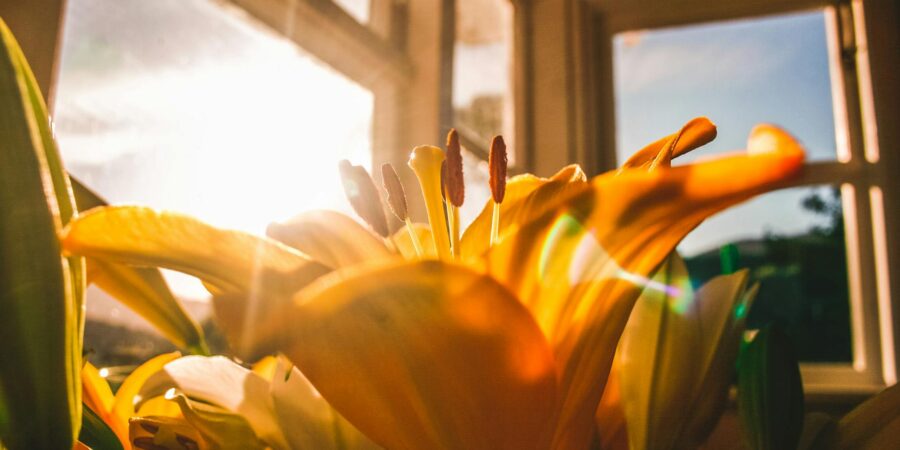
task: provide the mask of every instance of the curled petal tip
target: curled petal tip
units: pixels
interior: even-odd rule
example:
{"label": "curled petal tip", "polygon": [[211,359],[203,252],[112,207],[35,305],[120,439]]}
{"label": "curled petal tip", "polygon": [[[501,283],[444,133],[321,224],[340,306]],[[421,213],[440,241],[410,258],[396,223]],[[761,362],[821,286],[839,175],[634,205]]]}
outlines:
{"label": "curled petal tip", "polygon": [[788,155],[795,154],[802,159],[805,155],[805,151],[801,143],[788,132],[777,126],[769,124],[761,124],[754,127],[749,136],[747,147],[748,153],[752,155],[757,154],[778,153]]}

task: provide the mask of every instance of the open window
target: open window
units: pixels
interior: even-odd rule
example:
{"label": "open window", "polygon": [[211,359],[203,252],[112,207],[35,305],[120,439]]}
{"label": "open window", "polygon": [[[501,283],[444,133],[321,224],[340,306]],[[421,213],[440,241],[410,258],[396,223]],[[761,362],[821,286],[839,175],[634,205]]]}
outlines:
{"label": "open window", "polygon": [[719,9],[699,1],[682,1],[677,5],[647,7],[646,2],[594,1],[589,31],[598,49],[591,60],[601,81],[598,95],[604,134],[615,136],[615,153],[599,149],[599,160],[612,166],[657,136],[646,133],[674,129],[693,116],[707,115],[719,125],[718,139],[686,160],[742,148],[752,125],[763,121],[777,123],[796,134],[809,150],[803,176],[789,188],[767,194],[709,219],[679,245],[697,284],[717,274],[747,267],[762,288],[749,318],[749,326],[773,321],[782,324],[794,339],[807,391],[814,394],[868,393],[896,382],[894,310],[888,281],[897,277],[887,262],[885,229],[894,229],[893,214],[885,211],[881,188],[889,163],[879,156],[869,72],[865,2],[735,2]]}

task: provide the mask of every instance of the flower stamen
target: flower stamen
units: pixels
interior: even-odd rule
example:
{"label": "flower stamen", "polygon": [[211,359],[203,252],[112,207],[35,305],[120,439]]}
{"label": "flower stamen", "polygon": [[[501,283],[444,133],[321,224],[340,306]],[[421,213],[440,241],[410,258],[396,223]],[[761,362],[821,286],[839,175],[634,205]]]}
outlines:
{"label": "flower stamen", "polygon": [[338,165],[345,193],[353,209],[376,233],[385,238],[390,234],[381,198],[369,173],[362,166],[352,165],[348,160],[341,160]]}
{"label": "flower stamen", "polygon": [[417,256],[423,257],[423,250],[419,238],[408,215],[408,209],[407,200],[404,189],[394,168],[390,163],[386,163],[381,166],[382,172],[383,185],[388,195],[387,202],[390,210],[397,218],[405,223]]}
{"label": "flower stamen", "polygon": [[455,129],[451,129],[448,134],[447,139],[447,146],[445,187],[446,195],[448,202],[448,221],[450,225],[451,243],[452,252],[454,256],[459,256],[460,236],[460,231],[459,208],[464,204],[465,191],[461,151],[458,134]]}
{"label": "flower stamen", "polygon": [[505,195],[507,168],[508,161],[505,142],[502,137],[498,135],[493,138],[491,142],[489,158],[489,171],[490,175],[489,182],[491,190],[493,202],[493,209],[490,242],[491,247],[498,241],[500,213],[500,207]]}

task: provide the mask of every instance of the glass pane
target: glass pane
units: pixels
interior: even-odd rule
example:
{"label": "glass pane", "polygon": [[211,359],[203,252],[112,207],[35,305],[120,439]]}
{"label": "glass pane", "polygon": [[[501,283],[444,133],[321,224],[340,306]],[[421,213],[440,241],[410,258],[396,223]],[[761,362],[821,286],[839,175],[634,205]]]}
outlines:
{"label": "glass pane", "polygon": [[[614,37],[614,68],[617,122],[617,159],[622,162],[634,151],[663,135],[674,131],[693,116],[709,116],[719,127],[716,141],[674,162],[679,165],[706,156],[744,148],[748,134],[756,123],[767,122],[784,126],[805,143],[811,161],[833,160],[837,158],[824,10],[803,13],[655,30],[623,32]],[[686,238],[679,247],[698,285],[715,275],[749,267],[752,279],[761,283],[761,289],[748,321],[752,328],[774,321],[785,325],[795,341],[801,360],[851,362],[851,350],[846,255],[840,193],[828,186],[796,188],[768,194],[712,217]]]}
{"label": "glass pane", "polygon": [[512,58],[512,4],[507,0],[461,0],[456,3],[456,37],[453,66],[453,92],[454,126],[472,142],[483,142],[486,151],[492,136],[503,134],[510,150],[509,158],[511,163],[515,162],[512,121],[513,117],[511,72]]}
{"label": "glass pane", "polygon": [[367,23],[369,20],[371,4],[371,0],[334,0],[336,4],[337,4],[346,11],[358,21],[361,23]]}
{"label": "glass pane", "polygon": [[615,82],[617,125],[617,158],[622,162],[633,152],[662,135],[676,130],[693,116],[707,116],[719,125],[719,136],[713,143],[675,162],[681,164],[705,155],[744,148],[748,132],[759,122],[775,123],[789,130],[807,146],[809,161],[836,160],[835,130],[824,10],[796,14],[646,31],[633,31],[617,34],[614,39]]}
{"label": "glass pane", "polygon": [[477,216],[491,198],[491,192],[489,182],[490,175],[487,162],[463,148],[462,150],[465,190],[465,197],[464,202],[460,210],[460,219],[463,231]]}
{"label": "glass pane", "polygon": [[850,362],[852,357],[850,333],[848,282],[842,200],[839,187],[817,186],[788,189],[764,195],[713,217],[702,224],[681,243],[678,250],[684,255],[694,283],[699,285],[716,275],[749,267],[752,281],[760,281],[760,291],[748,319],[748,326],[752,328],[774,322],[781,323],[793,338],[799,358],[805,361],[828,362]]}
{"label": "glass pane", "polygon": [[[114,203],[133,203],[188,213],[219,226],[263,233],[267,224],[315,207],[349,211],[338,176],[337,161],[346,158],[360,164],[370,165],[372,94],[232,7],[213,0],[69,0],[67,7],[55,113],[55,128],[66,163],[71,172]],[[89,318],[118,326],[147,328],[140,319],[93,289],[89,301]],[[194,279],[185,276],[168,278],[191,310],[204,311],[207,293]]]}

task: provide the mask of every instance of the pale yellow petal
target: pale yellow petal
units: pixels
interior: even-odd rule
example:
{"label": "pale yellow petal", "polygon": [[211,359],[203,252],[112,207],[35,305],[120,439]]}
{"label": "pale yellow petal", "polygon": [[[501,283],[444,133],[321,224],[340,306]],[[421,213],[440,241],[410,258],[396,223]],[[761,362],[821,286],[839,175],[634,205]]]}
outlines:
{"label": "pale yellow petal", "polygon": [[346,215],[334,211],[316,210],[303,213],[284,222],[271,224],[267,229],[268,236],[300,251],[314,260],[334,269],[369,262],[393,258],[392,252],[386,247],[383,239],[375,235],[365,227]]}
{"label": "pale yellow petal", "polygon": [[372,442],[342,417],[338,412],[334,410],[301,372],[283,357],[279,356],[271,387],[272,397],[279,422],[291,449],[343,450],[373,450],[382,448]]}
{"label": "pale yellow petal", "polygon": [[392,239],[401,255],[407,260],[424,259],[437,259],[437,253],[429,225],[418,223],[413,223],[413,232],[422,246],[424,255],[417,255],[415,246],[412,242],[412,236],[407,225],[402,226],[398,231],[394,233]]}
{"label": "pale yellow petal", "polygon": [[186,422],[198,432],[211,450],[261,450],[270,448],[274,450],[290,450],[286,446],[275,444],[270,444],[257,436],[253,428],[245,417],[228,409],[198,401],[193,401],[178,391],[173,392],[166,396],[177,403]]}
{"label": "pale yellow petal", "polygon": [[692,401],[693,385],[700,371],[699,349],[700,331],[686,316],[692,309],[696,309],[686,267],[680,257],[673,255],[661,268],[636,303],[621,338],[614,365],[620,381],[620,393],[628,427],[630,447],[634,450],[661,449],[671,448],[678,435],[679,427],[687,413],[685,407]]}
{"label": "pale yellow petal", "polygon": [[[389,449],[540,449],[555,396],[555,369],[546,342],[527,311],[508,291],[488,277],[461,266],[435,261],[420,261],[369,269],[355,273],[337,272],[298,293],[294,303],[283,307],[279,313],[267,315],[273,320],[255,327],[249,357],[278,349],[290,358],[334,408],[374,441]],[[233,305],[242,301],[238,298],[216,298],[213,303],[227,333]],[[244,341],[229,332],[232,341]]]}
{"label": "pale yellow petal", "polygon": [[148,416],[144,417],[135,417],[129,421],[129,442],[136,448],[162,450],[213,450],[201,436],[198,430],[181,417],[176,418],[164,416]]}
{"label": "pale yellow petal", "polygon": [[188,216],[167,212],[158,212],[144,207],[105,207],[94,209],[72,221],[63,232],[63,246],[66,251],[106,261],[169,268],[196,276],[224,291],[246,292],[263,284],[265,288],[293,292],[330,270],[326,267],[313,261],[301,253],[274,241],[241,232],[218,229]]}
{"label": "pale yellow petal", "polygon": [[[174,388],[192,400],[219,407],[244,418],[257,436],[271,446],[278,448],[287,448],[287,444],[276,417],[270,392],[270,384],[262,377],[221,356],[208,357],[188,356],[170,362],[152,376],[144,383],[140,393],[141,397],[148,399],[162,395]],[[185,414],[184,405],[180,405]]]}

